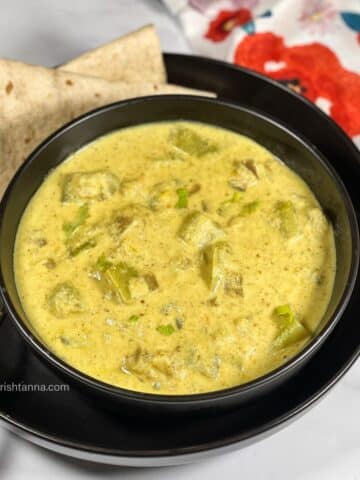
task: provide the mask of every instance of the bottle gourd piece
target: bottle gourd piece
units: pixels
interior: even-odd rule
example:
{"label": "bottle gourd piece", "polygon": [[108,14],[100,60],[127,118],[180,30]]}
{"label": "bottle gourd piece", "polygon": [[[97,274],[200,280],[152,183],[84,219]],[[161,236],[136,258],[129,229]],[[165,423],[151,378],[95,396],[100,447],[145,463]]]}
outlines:
{"label": "bottle gourd piece", "polygon": [[87,219],[89,215],[89,208],[87,204],[80,207],[74,219],[63,224],[63,230],[65,234],[65,244],[69,253],[70,257],[76,256],[83,251],[94,247],[97,245],[96,236],[98,229],[96,225],[88,226],[85,225]]}
{"label": "bottle gourd piece", "polygon": [[66,317],[67,315],[82,312],[84,308],[79,290],[70,282],[62,282],[55,286],[52,291],[48,294],[47,299],[47,304],[49,309],[51,313],[57,317]]}
{"label": "bottle gourd piece", "polygon": [[151,273],[140,274],[136,269],[124,262],[114,264],[104,256],[101,256],[96,263],[93,276],[100,284],[102,289],[105,293],[118,301],[128,304],[132,303],[136,299],[152,291],[156,290],[159,286],[155,275]]}
{"label": "bottle gourd piece", "polygon": [[298,230],[298,224],[296,210],[294,205],[292,201],[280,201],[276,203],[275,209],[280,221],[280,230],[282,234],[283,234],[285,238],[290,238],[296,235]]}
{"label": "bottle gourd piece", "polygon": [[179,231],[179,235],[184,241],[197,247],[201,248],[207,244],[221,239],[225,236],[224,232],[218,224],[213,221],[206,215],[197,211],[194,211],[185,218]]}
{"label": "bottle gourd piece", "polygon": [[234,164],[233,177],[230,178],[228,182],[230,187],[236,190],[243,192],[247,190],[250,187],[254,186],[258,181],[258,176],[255,163],[251,159],[246,161],[235,161]]}
{"label": "bottle gourd piece", "polygon": [[274,313],[275,318],[278,325],[279,331],[278,335],[275,340],[274,346],[278,348],[284,348],[294,343],[304,340],[310,336],[310,333],[305,327],[302,323],[297,320],[295,315],[290,306],[286,304],[287,305],[282,305],[275,308]]}
{"label": "bottle gourd piece", "polygon": [[198,157],[202,157],[207,154],[214,153],[218,151],[218,146],[214,143],[208,140],[190,128],[185,127],[181,126],[175,126],[171,131],[169,137],[170,142],[173,143],[174,146],[190,155]]}
{"label": "bottle gourd piece", "polygon": [[111,172],[104,170],[98,170],[100,171],[86,172],[76,172],[65,175],[63,186],[62,199],[63,203],[74,203],[88,201],[102,201],[108,199],[119,190],[119,179]]}
{"label": "bottle gourd piece", "polygon": [[166,208],[171,208],[175,207],[179,199],[177,191],[181,186],[181,182],[176,179],[171,179],[171,180],[158,183],[153,186],[150,193],[149,207],[154,210],[160,210]]}
{"label": "bottle gourd piece", "polygon": [[230,251],[229,245],[223,241],[206,246],[202,251],[201,276],[212,293],[215,295],[224,279],[224,275],[226,258]]}

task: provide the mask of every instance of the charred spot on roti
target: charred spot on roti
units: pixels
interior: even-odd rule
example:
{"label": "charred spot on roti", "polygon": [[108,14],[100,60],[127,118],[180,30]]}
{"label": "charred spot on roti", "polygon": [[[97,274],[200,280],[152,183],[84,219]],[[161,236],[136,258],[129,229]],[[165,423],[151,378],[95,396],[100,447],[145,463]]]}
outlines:
{"label": "charred spot on roti", "polygon": [[13,91],[14,87],[13,82],[9,81],[6,86],[5,89],[6,94],[8,95]]}

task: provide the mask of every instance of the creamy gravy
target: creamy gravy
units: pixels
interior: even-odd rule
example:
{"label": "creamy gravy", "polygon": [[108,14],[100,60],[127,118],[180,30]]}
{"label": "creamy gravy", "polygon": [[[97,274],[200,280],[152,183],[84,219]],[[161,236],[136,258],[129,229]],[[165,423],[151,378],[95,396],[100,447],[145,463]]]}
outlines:
{"label": "creamy gravy", "polygon": [[297,353],[312,336],[327,307],[333,287],[336,260],[333,232],[315,197],[303,180],[266,150],[248,138],[208,125],[185,122],[153,123],[121,130],[102,137],[74,154],[48,175],[28,205],[18,230],[15,255],[15,271],[18,290],[31,326],[39,337],[53,352],[75,368],[107,383],[138,391],[165,394],[180,394],[212,391],[241,384],[264,374]]}

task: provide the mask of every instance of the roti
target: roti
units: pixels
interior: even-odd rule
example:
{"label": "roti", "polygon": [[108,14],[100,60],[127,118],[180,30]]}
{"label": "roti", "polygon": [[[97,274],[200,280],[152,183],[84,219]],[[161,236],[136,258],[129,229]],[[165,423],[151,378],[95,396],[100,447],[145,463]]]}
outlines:
{"label": "roti", "polygon": [[121,100],[149,95],[183,93],[187,94],[208,95],[208,93],[172,85],[152,83],[131,84],[119,81],[111,81],[60,70],[56,70],[9,60],[0,60],[0,197],[8,182],[16,170],[33,149],[53,132],[69,121],[95,108]]}
{"label": "roti", "polygon": [[148,25],[140,29],[106,44],[85,53],[61,66],[59,69],[87,75],[99,77],[112,81],[116,80],[131,83],[166,83],[166,73],[161,50],[160,40],[153,25]]}

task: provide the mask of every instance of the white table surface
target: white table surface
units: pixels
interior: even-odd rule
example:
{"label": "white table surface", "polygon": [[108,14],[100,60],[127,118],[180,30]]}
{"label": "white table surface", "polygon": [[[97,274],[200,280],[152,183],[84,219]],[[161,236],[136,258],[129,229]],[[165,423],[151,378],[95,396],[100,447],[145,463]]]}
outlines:
{"label": "white table surface", "polygon": [[[194,479],[290,480],[360,480],[360,365],[359,361],[331,392],[315,407],[304,416],[271,437],[245,449],[191,465],[170,468],[152,469],[133,469],[112,467],[79,461],[46,451],[22,440],[0,428],[0,480],[79,479],[92,478],[113,479]],[[58,64],[88,49],[147,23],[155,23],[159,31],[163,47],[167,51],[190,52],[177,24],[167,13],[161,3],[155,0],[0,0],[0,56],[48,65]]]}

